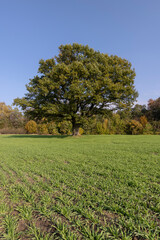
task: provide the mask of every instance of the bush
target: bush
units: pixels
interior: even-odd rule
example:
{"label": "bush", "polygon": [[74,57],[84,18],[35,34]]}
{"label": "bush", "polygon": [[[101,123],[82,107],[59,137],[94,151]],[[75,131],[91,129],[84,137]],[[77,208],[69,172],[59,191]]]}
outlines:
{"label": "bush", "polygon": [[103,125],[101,122],[97,122],[96,127],[96,133],[99,134],[104,134],[104,130]]}
{"label": "bush", "polygon": [[9,121],[10,125],[14,128],[22,128],[24,127],[26,122],[24,116],[23,117],[22,113],[19,112],[18,109],[14,109],[14,111],[12,111],[9,117]]}
{"label": "bush", "polygon": [[38,133],[41,134],[48,134],[48,129],[46,124],[38,124]]}
{"label": "bush", "polygon": [[155,121],[151,122],[153,130],[153,133],[156,134],[156,132],[160,132],[160,121]]}
{"label": "bush", "polygon": [[0,134],[26,134],[26,130],[23,128],[2,128],[4,129],[0,129]]}
{"label": "bush", "polygon": [[107,131],[108,127],[108,119],[104,119],[102,126],[103,126],[104,132],[106,135],[108,133],[108,129]]}
{"label": "bush", "polygon": [[71,135],[72,133],[72,126],[71,122],[65,120],[63,121],[58,124],[60,133],[64,135]]}
{"label": "bush", "polygon": [[156,131],[158,132],[155,132],[155,135],[160,135],[160,132]]}
{"label": "bush", "polygon": [[86,118],[83,122],[82,129],[83,127],[84,133],[84,134],[88,134],[86,135],[91,134],[96,134],[96,118],[94,117],[89,118],[88,119]]}
{"label": "bush", "polygon": [[47,124],[48,133],[54,135],[59,135],[59,134],[57,126],[55,122],[51,122]]}
{"label": "bush", "polygon": [[116,113],[116,114],[114,113],[110,119],[110,133],[117,134],[125,134],[126,127],[126,123],[123,118],[122,120],[120,116],[120,115]]}
{"label": "bush", "polygon": [[81,136],[84,132],[85,131],[81,128],[79,128],[79,133]]}
{"label": "bush", "polygon": [[146,117],[145,116],[141,116],[140,118],[140,122],[144,128],[145,128],[148,122]]}
{"label": "bush", "polygon": [[148,134],[153,134],[153,128],[151,124],[147,123],[144,129],[143,130],[143,134],[147,135]]}
{"label": "bush", "polygon": [[135,120],[132,120],[128,122],[126,128],[127,126],[127,133],[129,134],[136,135],[144,133],[143,132],[143,127],[141,123]]}
{"label": "bush", "polygon": [[27,133],[32,134],[37,133],[37,123],[35,121],[31,120],[30,121],[29,120],[25,126],[25,130],[26,128]]}

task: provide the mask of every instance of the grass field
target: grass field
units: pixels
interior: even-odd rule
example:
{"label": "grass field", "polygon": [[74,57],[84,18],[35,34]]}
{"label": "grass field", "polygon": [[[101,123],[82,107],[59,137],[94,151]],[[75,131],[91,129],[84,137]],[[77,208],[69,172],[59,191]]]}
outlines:
{"label": "grass field", "polygon": [[126,240],[149,239],[156,240],[160,239],[160,136],[85,136],[78,138],[69,137],[4,135],[0,137],[0,239],[35,239],[39,240],[60,239],[72,240],[83,239],[99,240],[106,239],[121,239]]}

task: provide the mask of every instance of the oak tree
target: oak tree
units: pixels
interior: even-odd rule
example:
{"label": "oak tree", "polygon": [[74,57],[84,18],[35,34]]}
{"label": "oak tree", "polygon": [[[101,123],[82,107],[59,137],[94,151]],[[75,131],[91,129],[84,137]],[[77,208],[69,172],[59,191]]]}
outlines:
{"label": "oak tree", "polygon": [[88,46],[84,46],[76,43],[73,44],[61,45],[59,48],[59,54],[53,58],[46,60],[40,60],[39,65],[38,74],[26,85],[27,91],[24,97],[15,99],[14,104],[21,107],[24,111],[34,119],[40,119],[45,117],[49,120],[58,119],[58,118],[71,121],[73,128],[73,135],[79,135],[79,128],[85,118],[88,118],[96,114],[104,114],[109,110],[122,109],[131,106],[137,97],[137,93],[134,85],[135,71],[132,67],[130,62],[117,56],[109,55],[96,51]]}

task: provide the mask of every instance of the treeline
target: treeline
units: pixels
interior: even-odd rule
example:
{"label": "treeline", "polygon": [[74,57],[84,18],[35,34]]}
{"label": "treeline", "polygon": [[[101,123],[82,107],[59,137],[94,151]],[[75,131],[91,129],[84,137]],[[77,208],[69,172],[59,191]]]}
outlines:
{"label": "treeline", "polygon": [[[82,127],[80,129],[80,134],[130,134],[134,135],[141,134],[160,134],[160,98],[154,100],[150,99],[147,106],[145,105],[136,104],[133,108],[126,110],[120,110],[116,112],[108,112],[107,116],[102,116],[96,115],[88,119],[83,119]],[[71,122],[65,120],[57,122],[53,121],[49,122],[45,119],[36,122],[34,119],[29,119],[25,116],[16,108],[14,109],[10,106],[8,106],[4,103],[0,103],[0,134],[23,134],[27,133],[32,134],[41,134],[64,135],[72,135],[72,126]]]}
{"label": "treeline", "polygon": [[0,102],[0,133],[2,134],[17,133],[21,134],[26,133],[25,129],[25,125],[27,121],[27,120],[23,115],[17,108],[13,109],[12,107],[7,105],[3,102]]}

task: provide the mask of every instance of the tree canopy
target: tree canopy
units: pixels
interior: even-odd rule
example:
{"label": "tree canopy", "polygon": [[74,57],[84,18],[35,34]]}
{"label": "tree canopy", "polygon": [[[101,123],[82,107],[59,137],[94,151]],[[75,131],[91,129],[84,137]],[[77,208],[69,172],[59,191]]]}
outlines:
{"label": "tree canopy", "polygon": [[159,121],[160,119],[160,97],[154,100],[152,99],[149,99],[148,104],[149,118],[154,119],[152,120]]}
{"label": "tree canopy", "polygon": [[59,54],[52,59],[44,60],[40,60],[39,64],[38,75],[31,79],[27,86],[26,84],[27,92],[23,98],[18,98],[14,100],[14,104],[21,107],[26,113],[36,119],[40,119],[44,118],[51,119],[63,118],[72,122],[74,134],[78,134],[78,129],[84,119],[94,115],[95,114],[104,114],[109,110],[121,109],[126,108],[132,105],[138,95],[135,89],[134,85],[135,71],[132,67],[130,62],[117,56],[109,55],[96,51],[88,46],[84,46],[76,43],[72,45],[61,45],[59,48]]}
{"label": "tree canopy", "polygon": [[16,108],[14,109],[10,106],[5,104],[4,102],[0,102],[0,129],[5,128],[11,127],[15,128],[19,128],[23,126],[24,125],[24,121],[25,121],[23,116],[21,112]]}

